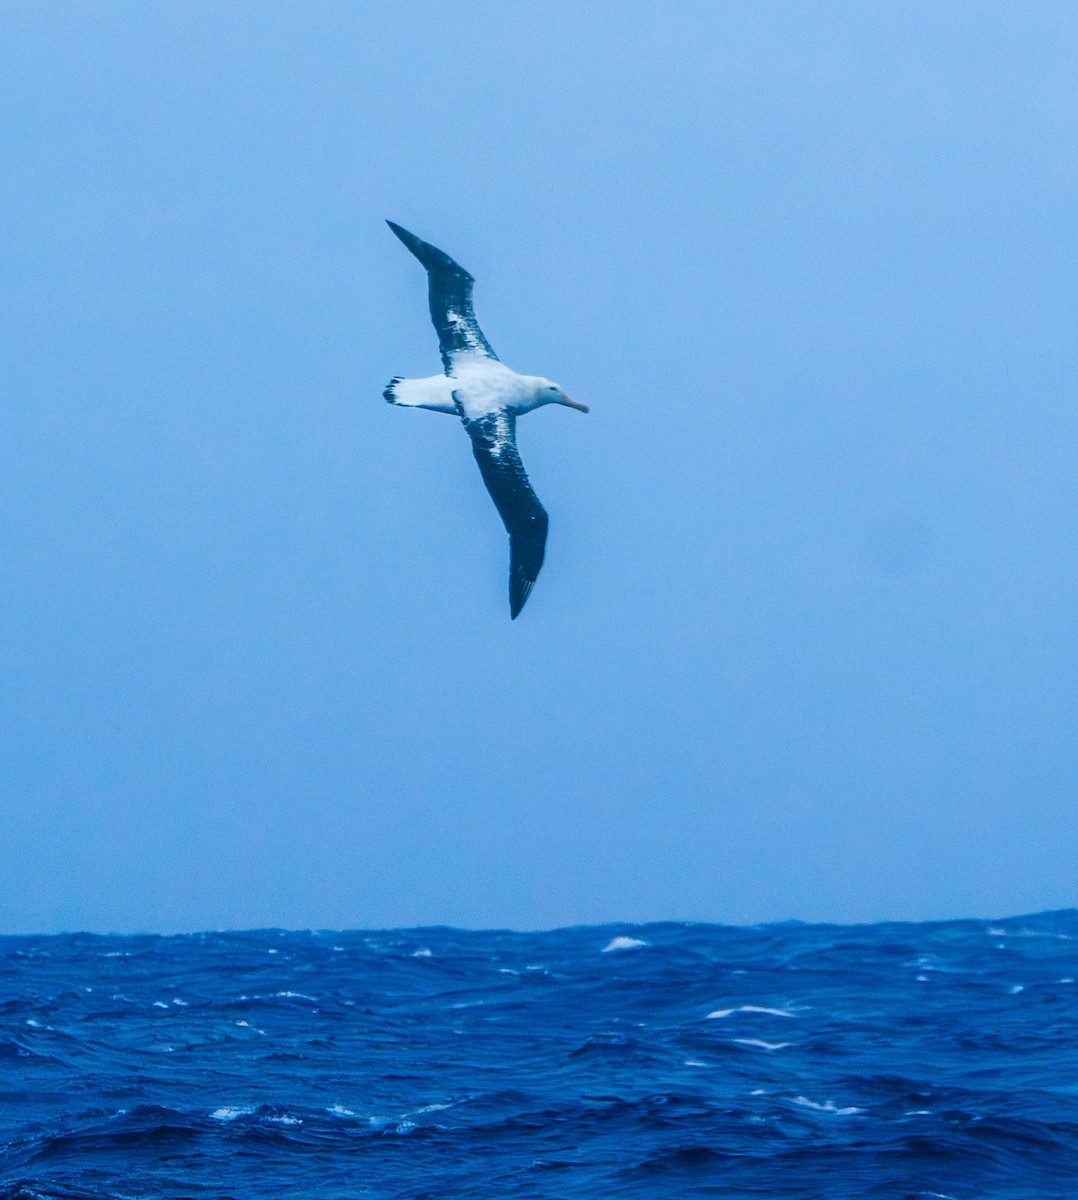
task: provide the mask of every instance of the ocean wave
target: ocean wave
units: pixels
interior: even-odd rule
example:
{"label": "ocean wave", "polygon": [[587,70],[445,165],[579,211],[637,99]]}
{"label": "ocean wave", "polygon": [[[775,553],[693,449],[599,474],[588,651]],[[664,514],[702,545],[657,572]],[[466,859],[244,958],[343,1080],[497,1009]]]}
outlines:
{"label": "ocean wave", "polygon": [[674,923],[610,931],[582,928],[527,935],[431,929],[376,933],[222,933],[173,938],[0,938],[0,1200],[107,1200],[303,1196],[304,1200],[527,1197],[557,1200],[716,1194],[940,1200],[1071,1200],[1078,1169],[1078,994],[1074,950],[1078,912],[998,921],[859,928],[786,925],[749,930]]}

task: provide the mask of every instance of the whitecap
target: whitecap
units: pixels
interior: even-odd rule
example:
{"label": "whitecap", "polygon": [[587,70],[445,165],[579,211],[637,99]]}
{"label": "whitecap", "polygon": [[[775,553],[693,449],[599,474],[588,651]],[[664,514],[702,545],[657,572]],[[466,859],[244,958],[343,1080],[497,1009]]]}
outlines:
{"label": "whitecap", "polygon": [[275,994],[277,998],[296,998],[306,1000],[312,1002],[317,1002],[317,998],[300,992],[285,990]]}
{"label": "whitecap", "polygon": [[830,1113],[836,1115],[853,1115],[863,1112],[862,1108],[855,1106],[837,1107],[831,1099],[822,1104],[811,1100],[802,1094],[792,1099],[791,1103],[818,1111]]}
{"label": "whitecap", "polygon": [[963,973],[963,968],[952,965],[937,955],[922,955],[914,962],[906,965],[919,967],[922,971],[947,974],[959,974]]}
{"label": "whitecap", "polygon": [[189,1006],[188,1002],[185,1001],[179,998],[173,998],[172,1003],[174,1006],[185,1007]]}
{"label": "whitecap", "polygon": [[166,1009],[169,1007],[165,1002],[159,1001],[153,1002],[153,1007],[157,1008]]}
{"label": "whitecap", "polygon": [[788,1010],[764,1006],[750,1005],[715,1010],[707,1014],[707,1019],[725,1018],[737,1013],[755,1013],[792,1018],[795,1014]]}
{"label": "whitecap", "polygon": [[779,1050],[787,1047],[792,1043],[786,1042],[768,1042],[764,1040],[752,1038],[737,1038],[733,1040],[738,1044],[760,1048],[769,1051]]}
{"label": "whitecap", "polygon": [[603,948],[602,953],[627,950],[636,949],[648,946],[646,941],[626,936],[616,936]]}
{"label": "whitecap", "polygon": [[302,1119],[286,1115],[266,1117],[267,1123],[289,1126],[296,1126],[302,1124]]}
{"label": "whitecap", "polygon": [[331,1115],[341,1117],[357,1117],[357,1112],[339,1104],[335,1104],[324,1110]]}
{"label": "whitecap", "polygon": [[36,1019],[32,1018],[28,1018],[25,1023],[28,1026],[35,1028],[43,1028],[41,1022]]}
{"label": "whitecap", "polygon": [[1015,984],[1008,989],[1009,995],[1016,995],[1021,993],[1025,990],[1023,985],[1019,984]]}
{"label": "whitecap", "polygon": [[1065,977],[1058,980],[1058,984],[1073,984],[1076,980],[1072,977]]}
{"label": "whitecap", "polygon": [[253,1111],[252,1107],[244,1106],[223,1106],[210,1113],[211,1119],[222,1121],[232,1121],[244,1115],[250,1115]]}
{"label": "whitecap", "polygon": [[684,1060],[684,1065],[688,1067],[706,1067],[708,1064],[700,1060],[692,1059]]}
{"label": "whitecap", "polygon": [[412,957],[417,958],[424,958],[432,956],[432,952],[429,948],[423,947],[413,952]]}

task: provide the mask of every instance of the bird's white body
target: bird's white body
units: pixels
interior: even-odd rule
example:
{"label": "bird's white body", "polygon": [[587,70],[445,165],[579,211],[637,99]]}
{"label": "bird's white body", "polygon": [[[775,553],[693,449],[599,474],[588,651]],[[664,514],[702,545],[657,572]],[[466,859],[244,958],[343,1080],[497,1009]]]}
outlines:
{"label": "bird's white body", "polygon": [[455,393],[463,414],[467,420],[476,420],[499,411],[511,412],[516,414],[537,406],[535,380],[516,373],[499,361],[461,356],[455,363],[452,375]]}
{"label": "bird's white body", "polygon": [[387,399],[398,406],[415,407],[462,416],[471,421],[500,412],[520,415],[548,403],[561,402],[561,393],[551,381],[541,377],[519,374],[497,360],[461,355],[454,361],[452,373],[418,379],[395,379],[388,390]]}

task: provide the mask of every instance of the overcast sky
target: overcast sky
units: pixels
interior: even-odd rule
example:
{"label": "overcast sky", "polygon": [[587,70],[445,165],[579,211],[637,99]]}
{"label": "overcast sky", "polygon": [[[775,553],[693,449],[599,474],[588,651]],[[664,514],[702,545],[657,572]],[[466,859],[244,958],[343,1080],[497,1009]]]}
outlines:
{"label": "overcast sky", "polygon": [[[1069,3],[617,3],[153,4],[5,4],[0,26],[0,931],[451,925],[520,927],[673,918],[734,922],[986,916],[1078,904],[1078,235],[1078,10]],[[520,422],[521,453],[552,519],[547,564],[520,620],[507,619],[507,542],[455,418],[391,408],[380,397],[388,377],[438,371],[422,271],[382,223],[388,216],[443,247],[474,273],[479,320],[505,362],[556,379],[592,413],[549,407]]]}

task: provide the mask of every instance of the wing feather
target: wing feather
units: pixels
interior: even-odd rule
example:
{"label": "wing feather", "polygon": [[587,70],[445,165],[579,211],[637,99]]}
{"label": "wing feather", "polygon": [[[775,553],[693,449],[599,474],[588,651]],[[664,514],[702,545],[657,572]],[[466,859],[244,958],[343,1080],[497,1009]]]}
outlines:
{"label": "wing feather", "polygon": [[429,305],[432,322],[437,332],[443,365],[447,374],[452,371],[454,360],[462,356],[475,356],[497,360],[497,356],[486,339],[476,319],[472,302],[473,277],[448,255],[391,221],[387,221],[388,226],[425,268],[428,275]]}
{"label": "wing feather", "polygon": [[509,591],[511,618],[516,619],[531,592],[543,563],[548,529],[548,516],[531,485],[519,455],[515,437],[515,419],[512,414],[501,411],[465,423],[482,477],[510,538]]}

